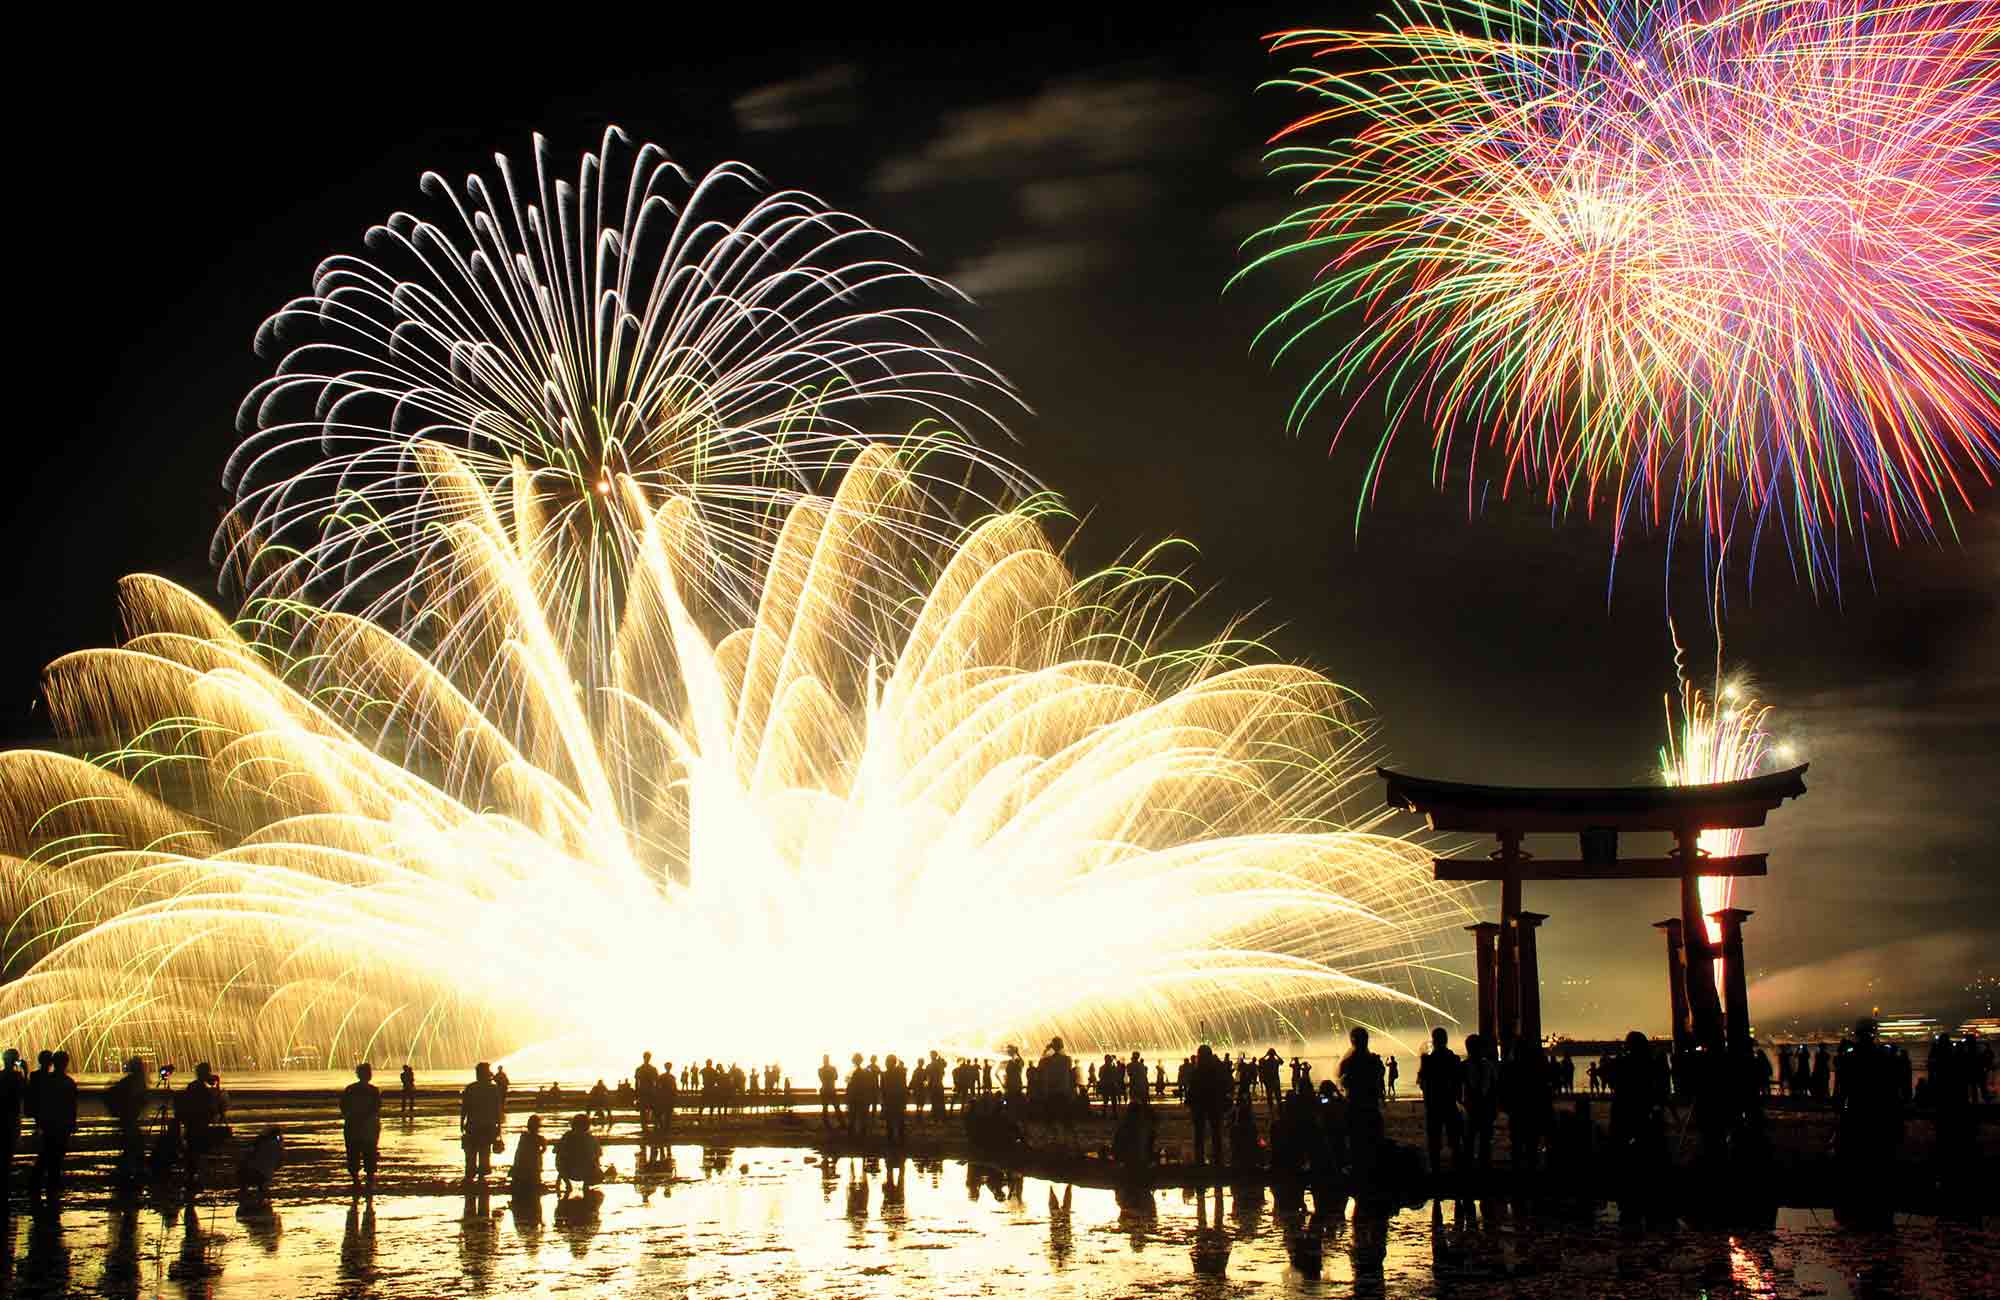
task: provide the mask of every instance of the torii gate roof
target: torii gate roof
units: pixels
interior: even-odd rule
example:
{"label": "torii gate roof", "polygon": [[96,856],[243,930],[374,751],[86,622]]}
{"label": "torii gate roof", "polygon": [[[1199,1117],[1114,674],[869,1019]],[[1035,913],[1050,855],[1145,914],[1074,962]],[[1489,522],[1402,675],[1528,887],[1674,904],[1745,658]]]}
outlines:
{"label": "torii gate roof", "polygon": [[1805,793],[1806,763],[1788,770],[1730,782],[1691,786],[1654,785],[1619,787],[1511,787],[1450,782],[1376,769],[1387,784],[1384,801],[1393,809],[1424,814],[1432,830],[1468,832],[1571,833],[1593,828],[1672,832],[1684,829],[1737,829],[1764,825],[1768,811]]}

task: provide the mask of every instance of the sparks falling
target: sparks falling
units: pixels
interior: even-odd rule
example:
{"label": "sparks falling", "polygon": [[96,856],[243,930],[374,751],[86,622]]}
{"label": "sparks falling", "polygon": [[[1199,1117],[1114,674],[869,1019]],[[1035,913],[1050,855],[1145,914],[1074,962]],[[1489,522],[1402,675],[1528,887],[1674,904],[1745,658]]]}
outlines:
{"label": "sparks falling", "polygon": [[234,620],[164,579],[135,576],[120,587],[126,641],[52,664],[44,689],[65,750],[0,753],[1,1034],[95,1060],[134,1048],[238,1062],[397,1056],[442,1064],[538,1049],[548,1061],[600,1060],[669,1039],[710,1053],[799,1058],[842,1042],[981,1050],[1058,1031],[1082,1046],[1151,1044],[1398,1007],[1439,1015],[1433,957],[1468,912],[1462,891],[1434,882],[1427,848],[1384,831],[1366,708],[1351,692],[1232,633],[1206,643],[1175,633],[1178,580],[1147,557],[1078,578],[1048,533],[1060,504],[962,430],[1013,397],[997,376],[951,346],[950,288],[885,257],[900,241],[794,192],[759,197],[752,174],[726,166],[695,185],[649,146],[612,182],[615,132],[568,184],[538,145],[533,177],[431,185],[452,220],[397,216],[370,235],[381,260],[335,258],[265,332],[278,372],[250,396],[217,558],[243,609]]}
{"label": "sparks falling", "polygon": [[1169,653],[1157,642],[1172,584],[1133,565],[1076,580],[1030,511],[988,516],[947,547],[925,549],[897,516],[931,509],[898,452],[866,450],[832,496],[792,504],[767,558],[755,622],[729,627],[704,514],[690,497],[652,498],[629,476],[614,493],[637,539],[608,682],[589,688],[572,674],[562,621],[542,604],[544,548],[517,521],[551,517],[520,499],[503,508],[450,449],[420,449],[449,548],[419,589],[510,685],[506,716],[487,716],[446,668],[380,626],[340,611],[276,600],[235,626],[167,581],[134,577],[121,588],[126,644],[72,655],[49,668],[46,696],[66,737],[116,742],[90,760],[44,751],[0,755],[9,932],[0,1026],[10,1040],[67,1045],[90,1061],[133,1044],[271,1062],[311,1044],[329,1063],[385,1054],[443,1062],[535,1048],[569,1061],[662,1034],[718,1052],[818,1052],[829,1034],[870,1043],[978,1045],[1053,1030],[1088,1044],[1171,1043],[1285,1014],[1399,1004],[1434,1015],[1424,957],[1467,913],[1461,895],[1433,882],[1425,848],[1381,831],[1368,731],[1353,695],[1311,670],[1248,658],[1237,641]]}

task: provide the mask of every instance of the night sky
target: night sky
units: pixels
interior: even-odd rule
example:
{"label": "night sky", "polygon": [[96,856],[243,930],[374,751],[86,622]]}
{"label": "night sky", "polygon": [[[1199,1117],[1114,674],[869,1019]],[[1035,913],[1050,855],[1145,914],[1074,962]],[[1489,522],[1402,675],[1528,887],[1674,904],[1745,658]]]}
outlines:
{"label": "night sky", "polygon": [[[1087,564],[1170,534],[1191,540],[1207,628],[1244,609],[1281,650],[1360,690],[1380,712],[1385,761],[1424,774],[1495,782],[1609,784],[1650,779],[1672,682],[1669,611],[1700,663],[1714,656],[1694,549],[1683,544],[1672,584],[1661,539],[1635,539],[1612,576],[1604,523],[1551,517],[1532,492],[1470,512],[1464,479],[1433,489],[1424,439],[1401,442],[1382,493],[1355,528],[1356,497],[1374,437],[1370,412],[1330,454],[1331,415],[1294,438],[1283,422],[1300,374],[1249,352],[1252,332],[1299,284],[1280,271],[1223,294],[1245,236],[1286,211],[1286,194],[1260,171],[1261,143],[1296,107],[1256,84],[1275,71],[1256,38],[1277,26],[1354,17],[1297,9],[1063,25],[1010,10],[967,15],[961,27],[804,30],[760,16],[728,30],[619,17],[433,32],[378,13],[364,29],[220,41],[197,29],[121,32],[32,135],[18,206],[33,206],[33,238],[16,245],[28,275],[17,389],[54,398],[18,407],[7,544],[18,565],[0,716],[11,744],[46,736],[36,696],[40,665],[65,651],[114,639],[113,581],[149,569],[212,592],[207,556],[238,399],[266,371],[250,346],[259,322],[391,210],[423,203],[416,181],[426,167],[456,179],[543,131],[571,163],[615,121],[696,171],[733,157],[903,235],[980,302],[967,318],[1029,406],[1010,453],[1088,516],[1075,553]],[[1768,549],[1753,588],[1732,576],[1726,662],[1748,672],[1811,769],[1808,794],[1749,844],[1772,852],[1772,878],[1743,886],[1759,1022],[1839,1011],[1842,1002],[1951,1012],[1951,989],[1995,961],[2000,699],[2000,495],[1986,487],[1956,543],[1875,549],[1872,570],[1852,562],[1838,598],[1812,595]],[[1553,914],[1541,935],[1552,1028],[1591,1032],[1665,1025],[1655,920],[1676,909],[1671,884],[1529,886],[1528,906]]]}

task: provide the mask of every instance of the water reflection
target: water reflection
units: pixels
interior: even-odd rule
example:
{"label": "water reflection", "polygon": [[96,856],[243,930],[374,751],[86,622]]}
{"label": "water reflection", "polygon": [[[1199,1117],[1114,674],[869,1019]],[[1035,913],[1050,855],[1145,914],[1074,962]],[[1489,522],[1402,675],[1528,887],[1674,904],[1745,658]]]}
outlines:
{"label": "water reflection", "polygon": [[572,1257],[581,1260],[589,1253],[592,1241],[602,1225],[603,1190],[593,1188],[581,1195],[557,1199],[554,1210],[554,1225],[568,1245]]}
{"label": "water reflection", "polygon": [[61,1210],[38,1204],[31,1215],[26,1253],[20,1264],[18,1282],[23,1291],[28,1292],[38,1287],[46,1289],[54,1295],[67,1291],[70,1274],[70,1254],[66,1244]]}
{"label": "water reflection", "polygon": [[[1138,1294],[1376,1296],[1389,1300],[1618,1295],[1657,1300],[1713,1295],[1879,1300],[1980,1293],[2000,1264],[1991,1227],[1904,1220],[1893,1232],[1847,1234],[1827,1215],[1786,1212],[1773,1232],[1620,1231],[1614,1210],[1577,1225],[1565,1208],[1449,1200],[1392,1215],[1305,1192],[1248,1186],[1122,1193],[1025,1177],[989,1166],[825,1158],[793,1150],[685,1148],[585,1197],[456,1195],[381,1195],[373,1202],[278,1184],[278,1205],[242,1211],[226,1200],[151,1209],[82,1205],[9,1220],[0,1256],[6,1296],[187,1294],[428,1296],[443,1293],[699,1294],[728,1300],[774,1294],[882,1300],[1007,1295],[1093,1300]],[[455,1148],[437,1142],[438,1168],[448,1174]]]}
{"label": "water reflection", "polygon": [[180,1247],[175,1259],[168,1267],[168,1277],[188,1291],[199,1292],[207,1290],[211,1282],[223,1273],[221,1236],[202,1223],[200,1204],[192,1201],[185,1210]]}
{"label": "water reflection", "polygon": [[236,1214],[237,1220],[244,1226],[247,1239],[268,1254],[276,1254],[283,1231],[282,1222],[274,1206],[269,1201],[257,1200],[240,1203]]}
{"label": "water reflection", "polygon": [[338,1277],[345,1293],[367,1292],[376,1280],[376,1217],[374,1203],[371,1197],[364,1206],[359,1200],[350,1201],[341,1240]]}
{"label": "water reflection", "polygon": [[1141,1251],[1158,1217],[1158,1212],[1154,1194],[1150,1189],[1121,1188],[1113,1193],[1117,1207],[1119,1230],[1127,1235],[1133,1254]]}
{"label": "water reflection", "polygon": [[1231,1248],[1230,1236],[1223,1228],[1222,1190],[1218,1187],[1213,1189],[1214,1211],[1211,1219],[1208,1206],[1210,1195],[1207,1189],[1196,1189],[1197,1224],[1191,1248],[1192,1267],[1195,1273],[1207,1276],[1219,1276],[1226,1272]]}
{"label": "water reflection", "polygon": [[137,1295],[140,1283],[139,1247],[140,1235],[140,1216],[137,1208],[121,1207],[107,1215],[107,1239],[99,1289],[107,1295],[126,1297]]}

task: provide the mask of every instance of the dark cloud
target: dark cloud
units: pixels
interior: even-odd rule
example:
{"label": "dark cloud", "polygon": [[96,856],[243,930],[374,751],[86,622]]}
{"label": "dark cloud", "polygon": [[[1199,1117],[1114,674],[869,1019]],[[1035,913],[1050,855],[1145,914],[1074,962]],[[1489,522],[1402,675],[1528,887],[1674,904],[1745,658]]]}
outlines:
{"label": "dark cloud", "polygon": [[1099,249],[1087,243],[1050,242],[995,250],[960,263],[948,276],[953,284],[976,300],[1077,282],[1103,260]]}
{"label": "dark cloud", "polygon": [[811,127],[851,124],[859,115],[860,68],[850,63],[835,63],[803,76],[759,87],[735,97],[732,105],[739,128],[747,133],[772,133]]}
{"label": "dark cloud", "polygon": [[890,192],[923,189],[972,180],[981,183],[1022,175],[1087,175],[1112,171],[1139,160],[1181,153],[1210,118],[1214,92],[1181,80],[1161,77],[1108,75],[1064,80],[1025,98],[996,101],[944,114],[938,133],[915,153],[889,161],[876,172],[875,188]]}
{"label": "dark cloud", "polygon": [[1212,92],[1185,81],[1156,75],[1109,75],[1063,80],[1025,97],[992,101],[943,115],[936,133],[913,152],[891,159],[876,171],[873,185],[881,193],[963,198],[1014,215],[985,248],[962,259],[950,275],[967,292],[979,297],[1068,284],[1124,265],[1134,230],[1145,228],[1149,211],[1172,200],[1176,178],[1168,161],[1192,135],[1206,133],[1215,102]]}

